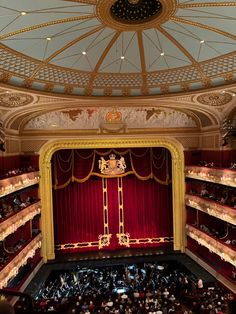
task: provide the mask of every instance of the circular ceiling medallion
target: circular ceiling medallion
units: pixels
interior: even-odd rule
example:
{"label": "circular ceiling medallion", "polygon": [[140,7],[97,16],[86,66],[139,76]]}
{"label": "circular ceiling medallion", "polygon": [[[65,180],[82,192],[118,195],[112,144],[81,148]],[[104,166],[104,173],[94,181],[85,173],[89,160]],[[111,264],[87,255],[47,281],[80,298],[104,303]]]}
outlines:
{"label": "circular ceiling medallion", "polygon": [[27,94],[17,93],[5,93],[0,95],[0,106],[9,107],[17,107],[24,106],[30,104],[34,100],[33,96]]}
{"label": "circular ceiling medallion", "polygon": [[204,94],[197,97],[197,101],[202,104],[210,106],[221,106],[226,104],[232,101],[232,95],[228,93],[207,93],[209,94]]}
{"label": "circular ceiling medallion", "polygon": [[137,24],[145,22],[150,20],[156,17],[161,13],[162,9],[162,5],[160,1],[158,0],[118,0],[110,7],[110,12],[113,18],[117,20],[118,22],[130,24]]}
{"label": "circular ceiling medallion", "polygon": [[117,30],[124,31],[135,31],[145,29],[152,28],[165,22],[175,13],[177,5],[177,0],[110,0],[98,0],[96,8],[96,12],[98,17],[105,25]]}

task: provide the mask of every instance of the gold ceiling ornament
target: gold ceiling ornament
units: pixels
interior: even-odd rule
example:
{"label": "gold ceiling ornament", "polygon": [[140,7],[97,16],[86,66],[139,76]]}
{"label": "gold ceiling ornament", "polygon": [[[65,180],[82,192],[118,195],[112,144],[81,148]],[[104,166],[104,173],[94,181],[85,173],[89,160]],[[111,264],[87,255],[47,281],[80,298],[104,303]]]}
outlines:
{"label": "gold ceiling ornament", "polygon": [[173,16],[177,8],[177,0],[162,0],[161,3],[162,8],[158,14],[153,16],[151,19],[143,20],[139,23],[126,23],[120,19],[115,19],[113,14],[111,12],[111,7],[118,1],[114,0],[98,0],[96,7],[96,14],[103,24],[108,27],[114,29],[121,31],[135,31],[147,29],[151,28],[155,28],[155,26],[160,25],[164,23],[169,20],[171,16]]}
{"label": "gold ceiling ornament", "polygon": [[128,1],[120,0],[116,0],[116,2],[111,6],[110,11],[113,17],[114,18],[122,23],[133,24],[139,24],[152,19],[160,15],[160,14],[162,10],[162,5],[160,1],[158,0],[126,0]]}
{"label": "gold ceiling ornament", "polygon": [[34,99],[33,96],[27,94],[19,93],[5,93],[0,95],[0,106],[7,107],[18,107],[27,105],[33,102]]}
{"label": "gold ceiling ornament", "polygon": [[200,103],[204,105],[213,106],[222,106],[232,101],[233,97],[232,95],[226,92],[224,93],[209,93],[198,96],[196,100]]}

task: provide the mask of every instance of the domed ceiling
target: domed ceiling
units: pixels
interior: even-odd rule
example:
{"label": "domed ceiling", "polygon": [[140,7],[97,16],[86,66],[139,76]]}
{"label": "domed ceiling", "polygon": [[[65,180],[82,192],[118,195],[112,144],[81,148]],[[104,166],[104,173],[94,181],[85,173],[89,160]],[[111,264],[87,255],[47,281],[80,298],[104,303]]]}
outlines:
{"label": "domed ceiling", "polygon": [[138,96],[159,95],[196,90],[233,83],[236,79],[236,1],[204,0],[72,0],[42,0],[38,1],[26,0],[0,0],[0,82],[44,91],[84,96]]}

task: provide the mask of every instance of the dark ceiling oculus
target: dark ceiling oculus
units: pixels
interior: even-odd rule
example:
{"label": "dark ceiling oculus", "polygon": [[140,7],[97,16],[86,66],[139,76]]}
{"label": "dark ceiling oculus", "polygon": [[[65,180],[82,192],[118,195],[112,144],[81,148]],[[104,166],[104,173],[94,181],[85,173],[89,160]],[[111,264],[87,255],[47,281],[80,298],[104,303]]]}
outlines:
{"label": "dark ceiling oculus", "polygon": [[160,14],[162,9],[162,5],[160,1],[158,0],[117,0],[112,6],[110,10],[113,17],[114,18],[120,22],[131,24],[146,22],[146,21],[151,19],[155,17]]}

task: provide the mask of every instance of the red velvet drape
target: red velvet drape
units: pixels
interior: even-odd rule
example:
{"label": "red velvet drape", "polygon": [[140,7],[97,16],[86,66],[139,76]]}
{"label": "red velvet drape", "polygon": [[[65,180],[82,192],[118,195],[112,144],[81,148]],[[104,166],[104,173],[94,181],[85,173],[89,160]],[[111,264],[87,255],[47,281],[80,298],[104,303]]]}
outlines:
{"label": "red velvet drape", "polygon": [[54,191],[54,224],[55,244],[65,244],[81,242],[82,243],[87,242],[98,241],[98,234],[103,234],[103,216],[102,183],[101,178],[92,178],[83,183],[78,183],[74,182],[63,189],[57,190]]}
{"label": "red velvet drape", "polygon": [[[120,244],[117,236],[120,232],[120,224],[124,225],[123,233],[128,235],[133,241],[129,247],[167,246],[163,241],[148,242],[148,239],[157,239],[165,237],[173,237],[172,190],[172,186],[170,182],[171,170],[170,154],[164,149],[155,149],[151,165],[152,150],[146,149],[125,150],[120,148],[119,152],[124,152],[127,163],[129,174],[121,177],[119,183],[117,178],[112,178],[99,176],[97,166],[98,162],[93,162],[94,154],[92,150],[77,150],[73,152],[68,149],[53,157],[52,166],[55,181],[53,193],[54,223],[54,234],[56,249],[62,253],[93,250],[112,250],[127,247]],[[111,235],[108,245],[99,246],[99,236],[106,234]],[[119,202],[118,191],[122,183],[122,192],[119,197],[122,198],[123,210],[119,210]],[[143,242],[137,243],[135,239],[147,239]],[[107,155],[106,150],[100,150],[99,153]],[[103,183],[106,182],[105,189]]]}
{"label": "red velvet drape", "polygon": [[173,228],[172,201],[171,192],[168,186],[162,185],[153,180],[143,181],[137,179],[132,176],[123,178],[124,215],[125,229],[130,235],[130,238],[148,238],[169,237],[173,235]]}

